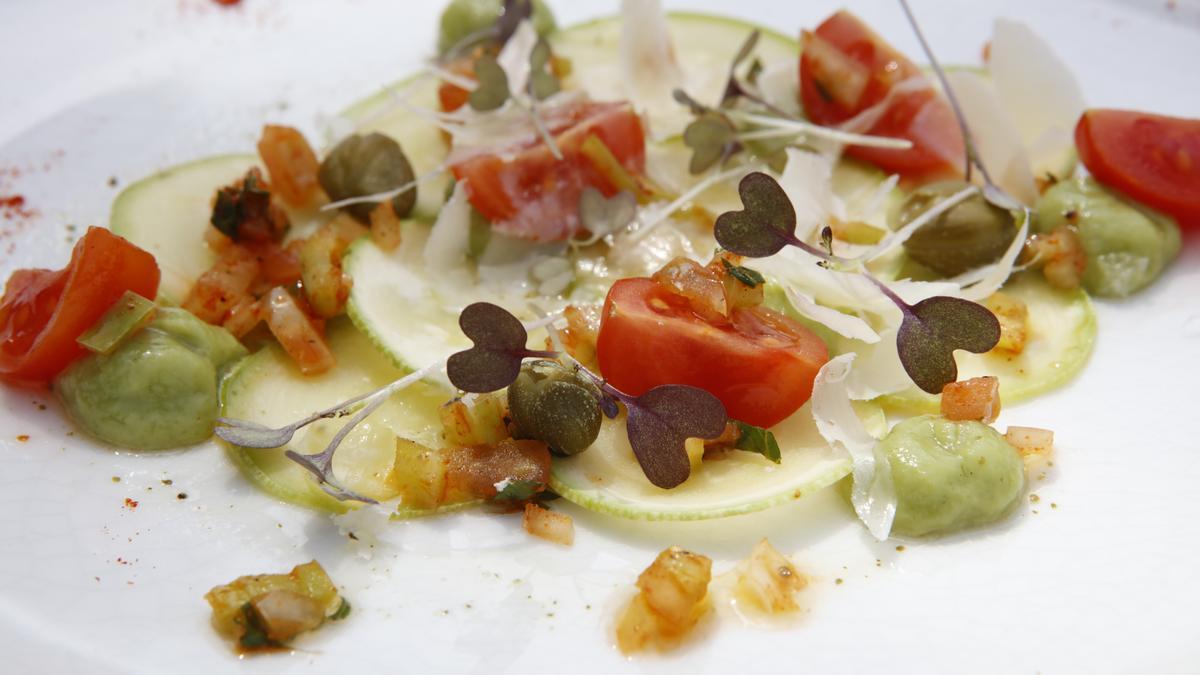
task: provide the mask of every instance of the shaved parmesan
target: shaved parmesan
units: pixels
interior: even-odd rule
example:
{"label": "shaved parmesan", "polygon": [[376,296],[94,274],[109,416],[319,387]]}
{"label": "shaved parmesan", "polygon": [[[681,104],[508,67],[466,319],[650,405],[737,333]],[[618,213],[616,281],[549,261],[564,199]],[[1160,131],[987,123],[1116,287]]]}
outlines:
{"label": "shaved parmesan", "polygon": [[869,434],[854,409],[847,388],[847,379],[855,359],[855,354],[845,354],[831,360],[822,367],[815,379],[812,400],[812,411],[819,432],[830,445],[847,453],[853,462],[853,482],[851,501],[857,515],[876,539],[882,542],[888,538],[896,512],[897,501],[888,460],[879,452],[877,440]]}
{"label": "shaved parmesan", "polygon": [[845,205],[832,189],[832,171],[836,158],[821,154],[803,151],[796,148],[786,148],[787,164],[778,181],[796,210],[797,224],[795,234],[800,240],[809,241],[824,223],[830,216],[845,217]]}
{"label": "shaved parmesan", "polygon": [[947,72],[947,82],[953,91],[966,120],[981,161],[988,170],[994,182],[1023,204],[1032,205],[1038,194],[1023,140],[1013,123],[1012,115],[1005,108],[992,84],[976,73],[964,70]]}
{"label": "shaved parmesan", "polygon": [[794,309],[803,316],[824,325],[842,336],[871,344],[879,341],[880,337],[862,318],[817,304],[811,297],[791,287],[786,287],[785,292]]}
{"label": "shaved parmesan", "polygon": [[529,19],[522,21],[496,57],[497,63],[505,73],[508,81],[510,91],[517,95],[521,95],[526,91],[531,71],[530,57],[539,39],[537,33]]}
{"label": "shaved parmesan", "polygon": [[678,112],[679,104],[672,99],[672,91],[682,86],[683,77],[670,36],[667,19],[660,0],[623,0],[621,4],[621,30],[618,47],[622,77],[628,97],[640,110],[651,112],[651,117]]}
{"label": "shaved parmesan", "polygon": [[424,261],[427,269],[434,270],[465,267],[469,245],[471,209],[467,197],[465,181],[459,181],[455,186],[453,193],[440,212],[431,230],[423,252]]}
{"label": "shaved parmesan", "polygon": [[1048,172],[1059,172],[1063,159],[1073,148],[1072,131],[1085,106],[1080,87],[1071,73],[1046,42],[1023,23],[1007,19],[998,19],[995,24],[990,51],[989,68],[998,98],[1011,118],[1031,161],[1034,174],[1040,176]]}

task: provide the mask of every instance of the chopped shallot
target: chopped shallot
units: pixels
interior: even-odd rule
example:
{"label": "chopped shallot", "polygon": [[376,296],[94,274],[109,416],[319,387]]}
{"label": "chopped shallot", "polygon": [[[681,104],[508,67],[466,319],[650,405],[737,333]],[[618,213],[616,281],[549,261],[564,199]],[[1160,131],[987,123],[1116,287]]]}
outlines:
{"label": "chopped shallot", "polygon": [[948,419],[959,421],[972,420],[990,424],[998,417],[1001,407],[999,380],[996,376],[983,376],[947,384],[943,389],[941,397],[941,414]]}
{"label": "chopped shallot", "polygon": [[522,525],[526,532],[543,539],[570,547],[574,541],[574,527],[572,519],[568,515],[547,510],[543,507],[533,503],[526,503],[524,510]]}

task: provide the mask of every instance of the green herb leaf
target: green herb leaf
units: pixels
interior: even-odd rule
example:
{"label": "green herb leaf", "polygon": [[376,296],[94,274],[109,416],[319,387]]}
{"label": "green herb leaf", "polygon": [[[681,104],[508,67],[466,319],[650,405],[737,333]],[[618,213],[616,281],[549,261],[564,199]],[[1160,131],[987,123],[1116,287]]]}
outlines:
{"label": "green herb leaf", "polygon": [[693,152],[689,165],[689,170],[693,175],[702,173],[714,165],[725,160],[740,149],[736,136],[737,130],[733,123],[723,114],[713,111],[703,113],[685,128],[682,140]]}
{"label": "green herb leaf", "polygon": [[350,602],[344,598],[342,598],[341,603],[336,611],[327,618],[331,621],[338,621],[343,620],[349,616],[352,608]]}
{"label": "green herb leaf", "polygon": [[765,283],[765,279],[762,274],[755,270],[742,266],[734,265],[727,260],[722,259],[722,262],[727,273],[748,287],[755,288]]}
{"label": "green herb leaf", "polygon": [[999,321],[991,311],[979,304],[960,298],[937,296],[922,301],[909,308],[902,307],[904,317],[897,335],[897,348],[902,365],[915,384],[927,393],[940,394],[945,385],[957,380],[957,368],[953,353],[957,348],[976,353],[984,353],[994,348],[1000,337]]}
{"label": "green herb leaf", "polygon": [[469,94],[468,103],[473,109],[482,112],[492,111],[501,107],[510,97],[510,92],[508,78],[494,56],[484,55],[476,60],[474,68],[478,86]]}
{"label": "green herb leaf", "polygon": [[726,212],[717,218],[714,231],[717,241],[724,249],[748,257],[759,258],[772,256],[788,244],[804,246],[794,236],[796,225],[796,213],[787,195],[775,179],[764,173],[752,172],[743,178],[739,185],[739,194],[744,208],[740,211]]}
{"label": "green herb leaf", "polygon": [[781,464],[781,451],[776,438],[771,431],[739,421],[735,421],[740,433],[735,446],[740,450],[762,455],[776,464]]}
{"label": "green herb leaf", "polygon": [[546,488],[541,482],[530,480],[509,480],[505,485],[492,499],[493,501],[504,502],[522,502],[531,500]]}

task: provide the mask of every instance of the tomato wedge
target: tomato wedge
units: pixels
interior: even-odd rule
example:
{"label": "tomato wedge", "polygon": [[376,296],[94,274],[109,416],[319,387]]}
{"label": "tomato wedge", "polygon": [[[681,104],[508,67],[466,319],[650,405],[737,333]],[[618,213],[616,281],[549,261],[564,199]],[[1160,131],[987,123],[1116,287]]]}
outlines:
{"label": "tomato wedge", "polygon": [[545,143],[535,137],[520,147],[501,148],[475,155],[452,166],[455,178],[465,182],[469,202],[492,223],[494,230],[509,236],[536,241],[555,241],[569,238],[579,227],[578,208],[579,198],[585,187],[593,186],[609,197],[620,190],[582,151],[583,144],[591,136],[598,137],[626,171],[643,173],[645,160],[644,130],[639,117],[628,103],[575,102],[543,111],[547,126],[563,156],[562,160],[556,159]]}
{"label": "tomato wedge", "polygon": [[128,290],[149,298],[156,296],[161,273],[152,255],[103,228],[91,227],[75,246],[69,265],[62,270],[28,269],[15,271],[7,282],[3,298],[0,302],[0,379],[27,384],[45,384],[72,362],[87,352],[75,340],[91,326]]}
{"label": "tomato wedge", "polygon": [[1183,225],[1200,228],[1200,119],[1188,119],[1126,110],[1092,109],[1082,115],[1075,129],[1075,143],[1081,161],[1097,180],[1149,206],[1173,216]]}
{"label": "tomato wedge", "polygon": [[721,399],[731,417],[760,427],[769,427],[788,417],[810,398],[816,374],[829,357],[825,343],[804,326],[786,316],[761,307],[734,310],[728,324],[711,324],[679,304],[667,289],[647,277],[616,281],[606,298],[596,347],[601,374],[616,388],[637,396],[660,384],[684,384],[703,388]]}
{"label": "tomato wedge", "polygon": [[893,48],[852,13],[842,10],[832,15],[813,31],[803,32],[800,65],[800,98],[807,117],[815,123],[830,126],[841,124],[877,106],[882,106],[877,121],[853,130],[873,135],[905,139],[914,143],[910,149],[903,150],[848,146],[847,154],[908,178],[930,178],[958,175],[961,171],[964,143],[957,122],[947,101],[930,87],[892,92],[893,88],[905,81],[923,76],[920,69],[902,54]]}

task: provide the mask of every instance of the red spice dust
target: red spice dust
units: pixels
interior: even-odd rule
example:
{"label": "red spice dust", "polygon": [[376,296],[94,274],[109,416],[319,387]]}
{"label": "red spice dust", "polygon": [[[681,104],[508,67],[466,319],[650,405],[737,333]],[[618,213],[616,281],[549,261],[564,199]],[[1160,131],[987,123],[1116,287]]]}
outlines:
{"label": "red spice dust", "polygon": [[140,503],[137,501],[127,497],[124,501],[125,507],[132,509],[136,509]]}
{"label": "red spice dust", "polygon": [[16,436],[16,440],[23,443],[28,441],[30,438],[30,436],[26,434],[23,434]]}
{"label": "red spice dust", "polygon": [[8,196],[0,195],[0,212],[6,220],[26,220],[37,216],[38,212],[34,209],[30,208],[26,206],[26,200],[23,195],[18,194]]}

